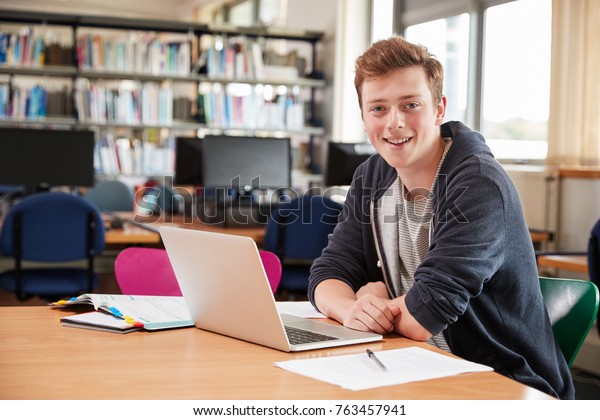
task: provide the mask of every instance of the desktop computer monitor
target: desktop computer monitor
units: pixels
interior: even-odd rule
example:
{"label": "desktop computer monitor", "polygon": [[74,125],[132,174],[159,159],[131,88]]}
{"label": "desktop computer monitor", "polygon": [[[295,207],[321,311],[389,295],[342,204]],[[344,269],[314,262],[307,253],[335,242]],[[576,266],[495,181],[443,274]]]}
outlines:
{"label": "desktop computer monitor", "polygon": [[261,189],[270,189],[289,188],[291,184],[291,161],[290,138],[270,138],[226,136],[206,136],[202,141],[202,176],[204,188],[221,188],[236,189],[240,192]]}
{"label": "desktop computer monitor", "polygon": [[83,186],[90,187],[94,185],[94,132],[85,130],[66,130],[18,128],[0,127],[0,185],[14,185],[23,186],[28,193],[43,190],[53,186]]}
{"label": "desktop computer monitor", "polygon": [[174,185],[190,185],[199,186],[203,184],[202,172],[202,140],[195,137],[177,137],[175,145],[175,156]]}
{"label": "desktop computer monitor", "polygon": [[368,159],[372,155],[376,153],[375,149],[371,144],[366,142],[354,143],[343,143],[330,141],[328,145],[328,152],[325,181],[326,186],[343,186],[351,184],[353,175],[359,165]]}

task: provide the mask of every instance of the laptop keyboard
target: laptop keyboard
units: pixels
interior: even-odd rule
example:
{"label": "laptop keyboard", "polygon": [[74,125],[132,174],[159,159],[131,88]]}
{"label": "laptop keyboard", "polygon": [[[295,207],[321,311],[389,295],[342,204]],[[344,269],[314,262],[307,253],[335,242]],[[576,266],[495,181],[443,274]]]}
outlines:
{"label": "laptop keyboard", "polygon": [[285,325],[284,325],[290,344],[294,345],[327,341],[338,340],[339,338],[301,329]]}

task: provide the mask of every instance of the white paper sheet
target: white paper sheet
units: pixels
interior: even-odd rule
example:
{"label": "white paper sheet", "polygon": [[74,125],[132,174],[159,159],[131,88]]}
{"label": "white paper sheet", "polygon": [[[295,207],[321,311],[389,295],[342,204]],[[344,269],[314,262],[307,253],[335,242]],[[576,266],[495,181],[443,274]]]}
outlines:
{"label": "white paper sheet", "polygon": [[277,301],[276,304],[279,313],[282,314],[283,313],[300,317],[305,318],[326,318],[326,316],[322,314],[314,308],[310,302],[306,301]]}
{"label": "white paper sheet", "polygon": [[411,347],[400,349],[374,352],[387,369],[386,373],[364,352],[356,354],[275,362],[275,366],[306,376],[336,385],[349,390],[362,390],[391,385],[456,375],[461,373],[490,371],[494,370],[487,366],[447,356],[417,347]]}

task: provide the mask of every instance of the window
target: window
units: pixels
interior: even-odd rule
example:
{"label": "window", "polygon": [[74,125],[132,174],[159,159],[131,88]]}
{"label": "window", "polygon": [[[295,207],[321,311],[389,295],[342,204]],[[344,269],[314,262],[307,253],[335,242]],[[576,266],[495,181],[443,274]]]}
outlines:
{"label": "window", "polygon": [[481,129],[498,159],[522,160],[542,160],[546,158],[547,152],[548,121],[550,98],[551,12],[551,1],[520,0],[488,8],[485,13],[485,34],[484,41],[482,122]]}
{"label": "window", "polygon": [[393,0],[378,0],[372,2],[371,21],[371,38],[372,42],[388,38],[392,35],[393,31],[392,13],[390,13],[393,9]]}
{"label": "window", "polygon": [[229,9],[229,19],[228,23],[238,26],[251,26],[255,24],[254,19],[254,2],[246,0],[232,4]]}
{"label": "window", "polygon": [[[444,92],[448,99],[448,106],[445,120],[460,120],[483,133],[496,157],[508,161],[543,161],[547,155],[548,122],[550,89],[551,27],[552,0],[457,0],[450,2],[443,0],[402,1],[404,8],[398,21],[399,28],[392,28],[398,33],[403,33],[408,40],[426,46],[445,66]],[[392,2],[377,0],[375,4],[388,10],[373,13],[373,37],[377,25],[384,27],[394,14]]]}
{"label": "window", "polygon": [[436,20],[408,27],[406,31],[406,39],[410,41],[427,47],[429,51],[444,65],[444,93],[448,99],[445,121],[457,120],[466,121],[467,87],[468,65],[469,35],[469,17],[467,13],[460,15]]}

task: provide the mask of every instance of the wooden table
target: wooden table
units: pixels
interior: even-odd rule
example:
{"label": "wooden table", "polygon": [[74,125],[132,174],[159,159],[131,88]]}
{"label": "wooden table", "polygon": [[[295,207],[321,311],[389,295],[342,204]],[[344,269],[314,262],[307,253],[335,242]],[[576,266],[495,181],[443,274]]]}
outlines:
{"label": "wooden table", "polygon": [[588,266],[587,255],[541,255],[537,257],[537,262],[539,267],[545,267],[561,269],[571,271],[588,274]]}
{"label": "wooden table", "polygon": [[[204,223],[196,217],[178,215],[156,218],[140,216],[136,216],[132,213],[125,213],[122,212],[114,214],[124,221],[123,228],[113,228],[108,230],[105,235],[105,241],[108,246],[118,245],[161,245],[161,239],[157,230],[161,225],[165,225],[184,228],[243,236],[251,237],[257,244],[260,248],[264,240],[265,226],[239,227],[231,227],[214,224],[210,224]],[[148,228],[141,227],[137,224],[131,223],[128,221],[135,221],[144,225]]]}
{"label": "wooden table", "polygon": [[437,350],[428,345],[394,335],[386,336],[383,342],[296,353],[286,353],[193,328],[131,333],[122,335],[59,326],[59,318],[73,312],[30,305],[30,307],[0,307],[0,399],[121,399],[200,400],[291,400],[312,399],[337,400],[486,399],[549,399],[547,395],[493,372],[480,372],[355,392],[286,371],[272,365],[276,361],[365,352],[367,346],[375,351],[414,346]]}
{"label": "wooden table", "polygon": [[543,243],[552,241],[553,239],[553,235],[551,232],[545,231],[540,231],[530,230],[529,232],[533,243],[537,245],[539,245]]}

